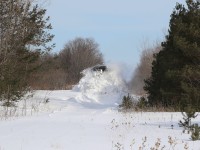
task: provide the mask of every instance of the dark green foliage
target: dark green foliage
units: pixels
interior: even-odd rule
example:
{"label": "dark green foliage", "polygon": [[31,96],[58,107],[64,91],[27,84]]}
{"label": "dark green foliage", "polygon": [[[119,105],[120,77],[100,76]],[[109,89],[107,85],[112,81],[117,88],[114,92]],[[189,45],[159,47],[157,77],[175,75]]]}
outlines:
{"label": "dark green foliage", "polygon": [[147,107],[148,107],[148,102],[146,98],[145,97],[141,97],[137,103],[137,107],[141,109],[143,109]]}
{"label": "dark green foliage", "polygon": [[37,5],[33,6],[30,1],[20,0],[1,0],[0,3],[0,101],[4,101],[4,105],[11,106],[13,101],[19,100],[29,90],[27,80],[29,76],[37,67],[35,63],[41,54],[51,49],[53,45],[47,45],[47,43],[51,41],[54,36],[48,33],[51,28],[51,24],[47,24],[49,18],[44,19],[46,10],[38,7]]}
{"label": "dark green foliage", "polygon": [[196,125],[193,125],[192,131],[191,138],[193,141],[200,140],[200,126],[199,128],[198,124],[194,124]]}
{"label": "dark green foliage", "polygon": [[184,121],[181,121],[179,122],[179,126],[184,128],[183,132],[185,133],[186,129],[187,130],[189,134],[191,131],[191,138],[193,141],[198,140],[200,139],[200,135],[199,137],[200,131],[200,126],[199,128],[198,124],[193,124],[191,123],[191,119],[193,119],[197,117],[197,115],[194,107],[193,109],[191,106],[188,106],[185,110],[185,112],[182,112],[183,118]]}
{"label": "dark green foliage", "polygon": [[125,110],[127,110],[133,108],[133,103],[132,98],[128,93],[128,96],[124,96],[122,100],[122,104],[118,106],[121,108]]}
{"label": "dark green foliage", "polygon": [[192,128],[191,120],[192,118],[196,118],[197,117],[195,109],[190,106],[188,106],[185,110],[185,112],[182,112],[183,118],[184,121],[181,121],[179,122],[179,126],[184,128],[184,130],[189,130],[189,132]]}
{"label": "dark green foliage", "polygon": [[179,122],[179,126],[184,128],[183,132],[184,134],[187,129],[188,133],[192,132],[191,133],[191,138],[193,141],[198,140],[200,139],[200,135],[199,137],[200,131],[200,126],[199,128],[198,124],[192,124],[191,119],[192,119],[196,118],[198,114],[196,114],[195,108],[193,108],[190,106],[189,106],[185,108],[185,112],[182,112],[183,117],[183,121],[181,121]]}
{"label": "dark green foliage", "polygon": [[200,110],[200,46],[200,3],[190,0],[186,0],[187,8],[181,4],[177,4],[171,16],[169,28],[169,32],[166,38],[165,42],[162,42],[162,50],[158,54],[154,55],[155,59],[152,64],[152,70],[151,77],[145,81],[144,90],[149,94],[148,98],[150,105],[161,105],[165,107],[170,107],[179,108],[183,110],[189,104],[196,107],[195,109]]}

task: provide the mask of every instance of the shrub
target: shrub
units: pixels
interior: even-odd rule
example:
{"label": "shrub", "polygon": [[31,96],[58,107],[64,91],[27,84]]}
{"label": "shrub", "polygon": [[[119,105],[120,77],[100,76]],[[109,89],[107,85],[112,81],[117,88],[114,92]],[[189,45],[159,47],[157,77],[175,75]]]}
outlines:
{"label": "shrub", "polygon": [[196,125],[193,125],[192,130],[191,138],[193,141],[198,140],[200,140],[200,126],[199,128],[198,124],[194,124]]}
{"label": "shrub", "polygon": [[142,96],[137,103],[137,107],[141,109],[143,109],[147,107],[148,106],[148,102],[146,98]]}
{"label": "shrub", "polygon": [[180,121],[179,124],[180,127],[184,127],[184,129],[189,130],[191,130],[192,126],[191,121],[192,118],[196,118],[198,116],[194,114],[196,114],[196,113],[195,109],[190,106],[188,106],[185,110],[185,112],[182,112],[183,118],[184,121]]}
{"label": "shrub", "polygon": [[121,106],[120,104],[119,107],[125,110],[127,110],[133,108],[133,103],[132,98],[128,93],[128,95],[123,97],[122,102]]}

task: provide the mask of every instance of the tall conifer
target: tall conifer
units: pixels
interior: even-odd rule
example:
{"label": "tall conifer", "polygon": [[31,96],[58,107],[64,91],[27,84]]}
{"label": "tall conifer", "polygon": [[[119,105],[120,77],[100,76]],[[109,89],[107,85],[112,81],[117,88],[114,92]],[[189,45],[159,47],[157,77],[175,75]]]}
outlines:
{"label": "tall conifer", "polygon": [[153,61],[152,73],[150,78],[145,81],[145,89],[149,95],[149,100],[150,104],[155,105],[171,106],[175,107],[184,108],[189,104],[191,104],[197,108],[200,109],[200,59],[200,3],[192,0],[186,0],[187,7],[181,4],[177,4],[171,16],[168,33],[165,41],[161,43],[163,48],[155,57],[155,61]]}

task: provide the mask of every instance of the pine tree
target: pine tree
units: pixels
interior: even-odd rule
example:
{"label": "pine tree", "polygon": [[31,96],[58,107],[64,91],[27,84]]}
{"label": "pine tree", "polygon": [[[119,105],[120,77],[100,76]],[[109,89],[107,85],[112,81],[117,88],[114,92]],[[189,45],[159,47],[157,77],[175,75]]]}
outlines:
{"label": "pine tree", "polygon": [[177,4],[171,16],[168,34],[165,41],[162,44],[162,49],[159,53],[155,55],[155,59],[152,64],[152,70],[151,77],[145,81],[145,86],[144,88],[149,95],[148,97],[150,105],[159,105],[177,107],[183,109],[189,104],[196,106],[200,109],[199,103],[200,101],[200,38],[200,3],[190,0],[186,0],[187,7],[181,4]]}
{"label": "pine tree", "polygon": [[122,102],[122,104],[118,106],[121,108],[125,110],[129,110],[129,109],[133,108],[133,102],[131,97],[128,93],[128,95],[123,97]]}
{"label": "pine tree", "polygon": [[191,130],[193,127],[191,121],[192,117],[193,119],[197,117],[198,113],[197,115],[196,112],[191,106],[188,106],[185,110],[185,112],[182,112],[183,118],[184,121],[180,121],[179,124],[180,127],[184,127],[185,130]]}
{"label": "pine tree", "polygon": [[191,133],[191,138],[193,141],[200,140],[200,126],[199,128],[198,124],[196,124],[193,126],[192,135]]}
{"label": "pine tree", "polygon": [[31,1],[21,0],[0,0],[0,101],[4,101],[6,106],[10,106],[12,102],[20,99],[27,91],[28,87],[27,83],[27,79],[30,74],[36,67],[35,62],[43,52],[45,52],[51,49],[53,45],[46,44],[51,41],[54,36],[47,32],[52,28],[50,23],[48,25],[49,17],[45,18],[45,14],[46,10],[38,7],[38,5],[33,6]]}

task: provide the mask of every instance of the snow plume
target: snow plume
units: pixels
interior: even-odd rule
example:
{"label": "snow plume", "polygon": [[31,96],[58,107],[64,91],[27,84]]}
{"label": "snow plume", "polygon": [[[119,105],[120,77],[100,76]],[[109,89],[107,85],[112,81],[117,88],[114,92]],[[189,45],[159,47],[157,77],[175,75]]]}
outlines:
{"label": "snow plume", "polygon": [[128,83],[129,81],[130,83],[130,79],[131,80],[134,69],[134,66],[128,65],[124,63],[113,63],[108,65],[115,70],[117,71],[115,72],[119,72],[118,73],[123,80]]}
{"label": "snow plume", "polygon": [[73,91],[80,92],[80,93],[76,98],[76,100],[80,103],[85,104],[90,107],[93,106],[105,107],[117,105],[122,102],[121,101],[123,96],[127,94],[127,89],[125,81],[123,78],[123,75],[121,67],[117,65],[113,64],[109,64],[105,66],[107,66],[107,70],[103,72],[99,71],[92,71],[92,68],[85,69],[82,73],[83,74],[83,78],[79,81],[78,85],[74,86]]}

